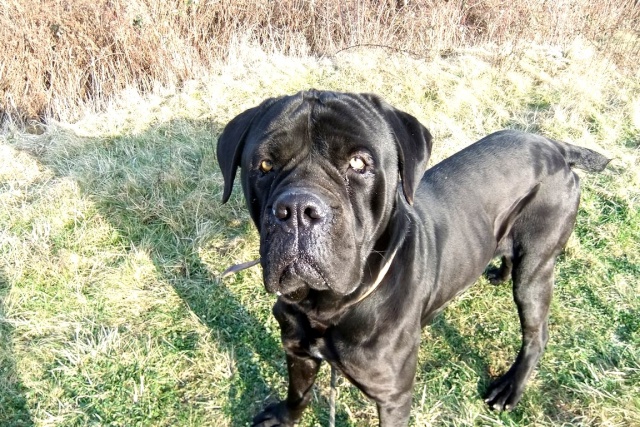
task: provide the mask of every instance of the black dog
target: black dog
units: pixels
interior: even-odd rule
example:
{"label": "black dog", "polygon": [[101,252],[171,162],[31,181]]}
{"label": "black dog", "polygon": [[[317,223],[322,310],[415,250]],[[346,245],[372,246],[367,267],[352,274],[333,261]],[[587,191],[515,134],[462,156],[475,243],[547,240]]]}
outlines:
{"label": "black dog", "polygon": [[225,180],[223,202],[230,196],[237,168],[241,167],[242,185],[250,214],[261,236],[260,251],[265,288],[279,297],[272,311],[279,322],[287,358],[289,384],[287,400],[269,406],[253,420],[256,426],[291,426],[299,419],[310,398],[312,386],[322,360],[330,362],[377,404],[381,426],[400,426],[408,423],[421,329],[456,296],[476,281],[493,257],[502,256],[502,266],[489,276],[495,283],[511,278],[522,329],[523,345],[512,367],[491,385],[486,400],[493,409],[506,410],[515,407],[547,341],[548,310],[552,294],[554,261],[571,235],[579,203],[579,180],[569,167],[576,166],[591,171],[602,171],[610,160],[593,151],[519,131],[505,130],[488,136],[424,172],[431,149],[432,136],[413,116],[395,109],[374,95],[310,91],[269,100],[240,114],[226,126],[218,142],[218,160]]}

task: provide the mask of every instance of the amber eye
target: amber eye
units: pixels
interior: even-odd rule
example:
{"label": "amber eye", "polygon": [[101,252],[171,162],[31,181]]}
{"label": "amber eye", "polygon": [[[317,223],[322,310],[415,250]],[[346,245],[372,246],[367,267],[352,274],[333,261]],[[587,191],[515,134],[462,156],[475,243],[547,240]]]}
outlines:
{"label": "amber eye", "polygon": [[273,168],[273,163],[269,160],[263,160],[260,164],[260,170],[264,173],[266,173],[272,170]]}
{"label": "amber eye", "polygon": [[350,168],[357,172],[361,172],[365,170],[366,165],[364,161],[361,157],[357,156],[355,156],[350,159]]}

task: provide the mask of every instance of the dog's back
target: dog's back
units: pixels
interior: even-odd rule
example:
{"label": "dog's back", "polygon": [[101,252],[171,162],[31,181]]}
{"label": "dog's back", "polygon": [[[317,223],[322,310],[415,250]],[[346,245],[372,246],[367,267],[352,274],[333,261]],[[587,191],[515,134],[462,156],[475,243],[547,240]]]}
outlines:
{"label": "dog's back", "polygon": [[[603,170],[609,162],[608,158],[594,151],[537,135],[514,130],[502,130],[487,136],[434,166],[426,172],[421,182],[416,199],[416,209],[429,232],[425,235],[433,247],[432,253],[452,255],[438,259],[438,265],[441,272],[438,281],[451,284],[440,300],[445,301],[475,281],[492,258],[513,251],[513,239],[519,223],[529,231],[533,222],[540,230],[539,240],[554,241],[553,246],[564,246],[575,221],[580,196],[579,177],[571,170],[572,166],[595,172]],[[454,264],[464,262],[466,269]],[[552,236],[554,228],[559,236]]]}

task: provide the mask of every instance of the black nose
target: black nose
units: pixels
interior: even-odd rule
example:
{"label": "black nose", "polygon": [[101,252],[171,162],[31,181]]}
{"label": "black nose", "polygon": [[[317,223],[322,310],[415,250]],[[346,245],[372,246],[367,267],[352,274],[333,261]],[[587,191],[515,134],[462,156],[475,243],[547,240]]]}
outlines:
{"label": "black nose", "polygon": [[290,191],[283,194],[278,197],[274,203],[272,213],[275,218],[277,223],[286,228],[293,229],[308,229],[325,223],[330,213],[329,207],[317,196],[311,193]]}

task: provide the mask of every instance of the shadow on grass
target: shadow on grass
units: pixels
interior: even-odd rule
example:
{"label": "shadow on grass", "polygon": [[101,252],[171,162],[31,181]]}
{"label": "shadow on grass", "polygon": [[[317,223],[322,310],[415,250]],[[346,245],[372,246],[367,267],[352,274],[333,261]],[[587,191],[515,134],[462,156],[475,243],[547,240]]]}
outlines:
{"label": "shadow on grass", "polygon": [[[431,325],[426,326],[437,336],[441,336],[450,348],[452,354],[456,356],[461,363],[468,367],[474,372],[478,379],[476,390],[479,398],[483,398],[491,380],[489,373],[489,363],[484,355],[478,349],[478,345],[474,342],[473,337],[461,334],[459,330],[448,322],[443,315],[436,317]],[[424,366],[420,369],[436,369],[443,364],[451,364],[451,359],[446,357],[444,361],[439,358],[435,366]]]}
{"label": "shadow on grass", "polygon": [[15,355],[13,351],[12,336],[13,328],[7,320],[4,307],[4,301],[10,290],[10,285],[2,273],[0,273],[0,426],[22,427],[26,427],[34,425],[30,415],[25,396],[26,391],[20,380],[16,367]]}
{"label": "shadow on grass", "polygon": [[[285,356],[279,339],[266,329],[263,317],[258,318],[234,293],[233,287],[242,285],[243,273],[222,283],[216,276],[229,264],[229,245],[223,242],[247,239],[251,232],[250,220],[239,193],[225,206],[221,207],[222,181],[215,157],[216,136],[222,129],[222,125],[184,119],[157,124],[138,134],[99,138],[82,138],[70,132],[71,143],[65,142],[65,135],[55,135],[56,141],[44,141],[39,145],[19,148],[31,154],[60,177],[70,177],[77,182],[82,192],[92,200],[102,216],[116,229],[128,249],[136,248],[148,251],[160,280],[169,283],[194,314],[212,331],[212,335],[234,360],[234,371],[228,387],[228,401],[214,402],[235,425],[246,425],[266,404],[265,399],[284,398],[271,388],[275,379],[286,378]],[[316,419],[327,420],[328,410],[317,406],[310,408]],[[261,315],[270,316],[270,307],[263,305]],[[213,261],[202,260],[208,250]],[[264,379],[264,365],[272,378]],[[178,403],[187,409],[191,403],[185,401]],[[264,292],[261,282],[255,292]]]}

